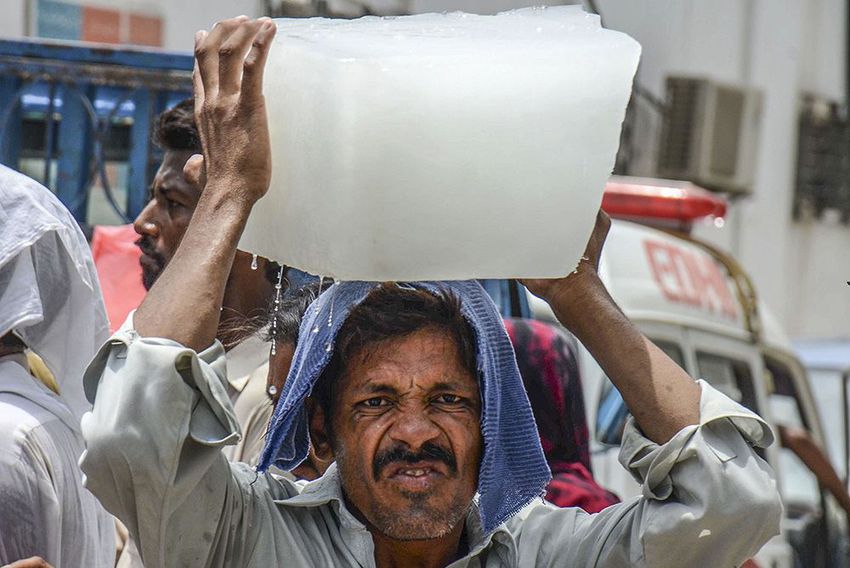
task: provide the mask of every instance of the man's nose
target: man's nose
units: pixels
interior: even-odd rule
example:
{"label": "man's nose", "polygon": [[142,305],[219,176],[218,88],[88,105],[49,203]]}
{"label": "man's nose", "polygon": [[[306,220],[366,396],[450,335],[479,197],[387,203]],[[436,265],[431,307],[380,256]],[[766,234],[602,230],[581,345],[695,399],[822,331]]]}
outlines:
{"label": "man's nose", "polygon": [[424,409],[408,410],[406,408],[406,412],[400,414],[394,424],[389,433],[390,437],[395,441],[400,442],[406,445],[414,451],[420,448],[427,442],[431,442],[438,438],[442,432],[430,416]]}
{"label": "man's nose", "polygon": [[149,236],[155,239],[159,236],[159,227],[153,220],[152,210],[154,205],[154,200],[151,200],[137,217],[134,222],[133,225],[135,232],[141,236]]}

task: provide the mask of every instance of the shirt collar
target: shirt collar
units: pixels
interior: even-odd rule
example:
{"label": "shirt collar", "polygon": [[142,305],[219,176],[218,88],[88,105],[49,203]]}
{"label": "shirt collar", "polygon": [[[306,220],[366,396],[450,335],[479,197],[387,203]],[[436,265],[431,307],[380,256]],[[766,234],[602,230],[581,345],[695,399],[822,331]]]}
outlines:
{"label": "shirt collar", "polygon": [[270,345],[261,338],[262,330],[256,334],[251,335],[226,353],[226,377],[228,382],[236,391],[241,392],[244,388],[253,372],[268,361]]}
{"label": "shirt collar", "polygon": [[[285,499],[275,500],[277,504],[287,507],[313,507],[329,505],[335,509],[341,525],[347,529],[357,531],[367,530],[364,524],[357,519],[347,508],[344,500],[337,466],[334,462],[322,477],[303,485],[300,494]],[[485,535],[481,524],[477,494],[466,519],[466,533],[468,548],[467,559],[478,555],[490,547],[493,542],[506,548],[507,555],[514,560],[513,566],[517,556],[516,543],[508,528],[504,523],[499,526],[489,535]]]}

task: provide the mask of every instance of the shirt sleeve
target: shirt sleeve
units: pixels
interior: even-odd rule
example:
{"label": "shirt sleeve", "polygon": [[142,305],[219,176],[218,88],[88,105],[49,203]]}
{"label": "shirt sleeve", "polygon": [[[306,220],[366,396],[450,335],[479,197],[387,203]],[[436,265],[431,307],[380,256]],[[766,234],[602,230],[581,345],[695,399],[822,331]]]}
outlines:
{"label": "shirt sleeve", "polygon": [[530,507],[522,516],[517,542],[520,565],[551,566],[592,566],[605,567],[634,566],[658,568],[689,566],[738,566],[757,552],[765,542],[778,533],[782,508],[773,471],[754,449],[772,444],[773,434],[761,418],[729,399],[701,380],[700,424],[685,427],[665,444],[659,445],[646,438],[631,419],[626,427],[619,460],[642,485],[643,496],[591,515],[576,509],[558,509],[544,505]]}
{"label": "shirt sleeve", "polygon": [[[242,553],[249,553],[257,534],[248,530],[261,513],[249,504],[270,500],[255,497],[268,483],[245,465],[229,465],[220,448],[239,439],[239,429],[226,392],[224,350],[218,341],[199,354],[171,340],[139,337],[132,328],[132,314],[125,325],[103,346],[85,374],[86,391],[94,403],[92,411],[83,417],[82,428],[87,447],[80,462],[88,487],[111,513],[124,522],[135,541],[146,566],[180,565],[193,566],[239,564]],[[286,483],[281,485],[279,498],[288,496]]]}
{"label": "shirt sleeve", "polygon": [[48,465],[38,448],[32,448],[29,440],[25,440],[23,451],[17,456],[3,456],[0,479],[0,562],[4,564],[37,555],[56,565],[61,561],[61,548],[62,536],[60,528],[61,508],[52,482]]}

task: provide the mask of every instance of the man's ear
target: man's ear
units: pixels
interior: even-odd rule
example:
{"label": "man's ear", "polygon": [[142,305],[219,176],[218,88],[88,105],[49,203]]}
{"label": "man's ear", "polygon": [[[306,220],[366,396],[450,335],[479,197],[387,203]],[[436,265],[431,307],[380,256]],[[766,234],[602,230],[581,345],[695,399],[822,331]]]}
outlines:
{"label": "man's ear", "polygon": [[331,434],[330,422],[327,418],[322,406],[315,398],[307,397],[306,402],[309,419],[311,442],[316,458],[323,462],[330,463],[334,460],[334,454],[331,439]]}

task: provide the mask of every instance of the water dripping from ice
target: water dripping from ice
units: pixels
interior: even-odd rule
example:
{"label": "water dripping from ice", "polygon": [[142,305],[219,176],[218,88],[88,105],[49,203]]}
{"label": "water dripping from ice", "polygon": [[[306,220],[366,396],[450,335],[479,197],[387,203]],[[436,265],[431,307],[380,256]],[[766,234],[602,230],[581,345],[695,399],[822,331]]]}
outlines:
{"label": "water dripping from ice", "polygon": [[[322,287],[324,280],[324,276],[319,275],[321,276],[318,276],[319,284],[319,295],[321,295],[322,291]],[[312,333],[317,334],[319,333],[320,329],[318,322],[313,326]],[[316,310],[318,311],[319,309],[318,304],[317,302],[317,306]]]}
{"label": "water dripping from ice", "polygon": [[334,304],[336,289],[337,282],[335,278],[332,278],[332,283],[329,289],[331,294],[330,299],[330,305],[328,321],[328,328],[332,327],[333,322]]}

